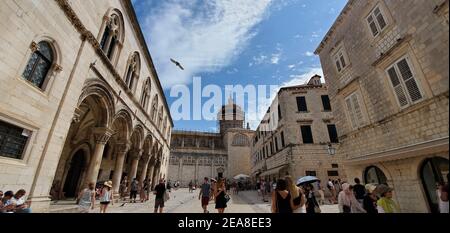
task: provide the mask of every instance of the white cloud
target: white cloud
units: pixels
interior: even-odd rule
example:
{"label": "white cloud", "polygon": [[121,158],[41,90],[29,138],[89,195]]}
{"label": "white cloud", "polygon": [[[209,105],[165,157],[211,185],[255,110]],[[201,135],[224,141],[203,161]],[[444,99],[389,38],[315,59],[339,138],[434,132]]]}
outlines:
{"label": "white cloud", "polygon": [[297,66],[294,64],[290,64],[292,65],[288,65],[288,68],[292,70],[293,69]]}
{"label": "white cloud", "polygon": [[311,57],[314,56],[314,53],[310,51],[306,51],[308,52],[305,52],[305,56]]}
{"label": "white cloud", "polygon": [[[323,77],[323,72],[321,68],[316,67],[306,68],[304,73],[302,73],[289,76],[291,79],[283,83],[269,92],[271,99],[262,98],[256,99],[248,99],[249,106],[256,103],[256,106],[258,106],[258,111],[255,113],[253,109],[249,109],[247,119],[252,129],[256,129],[265,115],[267,110],[270,106],[279,90],[283,87],[285,87],[305,84],[311,77],[317,74]],[[278,76],[273,76],[271,77],[275,78]],[[323,78],[321,82],[324,82]]]}
{"label": "white cloud", "polygon": [[276,53],[278,54],[272,54],[271,61],[272,64],[278,64],[281,56],[281,53]]}
{"label": "white cloud", "polygon": [[[301,74],[290,75],[291,80],[287,81],[282,84],[281,83],[281,87],[285,87],[289,86],[300,85],[304,84],[313,76],[317,74],[323,77],[323,72],[321,68],[315,68],[310,68],[306,70],[307,71]],[[324,82],[323,78],[322,81],[323,82]]]}
{"label": "white cloud", "polygon": [[[246,46],[251,38],[257,34],[254,27],[266,17],[272,0],[249,1],[245,0],[213,0],[200,3],[194,1],[168,0],[163,2],[156,10],[149,5],[144,5],[151,14],[143,19],[142,29],[145,35],[160,78],[165,89],[177,84],[189,84],[196,73],[203,72],[216,72],[230,64]],[[180,70],[170,62],[170,58],[177,60],[184,66],[185,70]]]}

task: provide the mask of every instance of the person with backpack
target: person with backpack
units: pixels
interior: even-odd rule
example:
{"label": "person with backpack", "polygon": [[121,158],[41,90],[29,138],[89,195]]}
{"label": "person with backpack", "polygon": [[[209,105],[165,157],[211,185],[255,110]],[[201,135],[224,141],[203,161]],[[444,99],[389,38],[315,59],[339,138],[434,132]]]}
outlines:
{"label": "person with backpack", "polygon": [[165,201],[166,187],[165,182],[164,184],[164,179],[160,179],[159,184],[155,186],[154,192],[155,196],[155,200],[154,213],[157,213],[159,207],[159,213],[162,213],[163,211]]}
{"label": "person with backpack", "polygon": [[139,186],[138,182],[136,178],[134,178],[130,185],[130,203],[136,203],[136,199],[139,188]]}

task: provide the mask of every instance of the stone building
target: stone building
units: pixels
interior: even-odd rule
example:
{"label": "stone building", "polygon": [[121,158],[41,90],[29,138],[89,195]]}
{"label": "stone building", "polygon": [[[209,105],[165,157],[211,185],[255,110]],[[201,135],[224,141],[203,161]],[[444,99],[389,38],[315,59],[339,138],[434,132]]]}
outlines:
{"label": "stone building", "polygon": [[230,180],[235,176],[239,174],[250,175],[250,168],[251,146],[250,141],[255,132],[248,128],[244,128],[245,114],[241,108],[230,99],[228,104],[223,106],[217,116],[220,131],[219,133],[182,131],[173,130],[171,142],[171,147],[168,178],[172,181],[179,181],[182,186],[187,186],[191,181],[198,184],[202,182],[204,177],[218,178],[222,177]]}
{"label": "stone building", "polygon": [[264,178],[271,181],[289,174],[295,179],[309,175],[318,177],[324,183],[330,179],[345,179],[341,164],[341,155],[333,153],[339,145],[336,128],[328,96],[327,86],[321,82],[321,77],[317,75],[310,79],[307,84],[280,88],[275,98],[257,129],[253,139],[252,152],[252,176],[257,179]]}
{"label": "stone building", "polygon": [[394,188],[394,198],[403,212],[437,212],[436,182],[446,182],[449,169],[449,64],[449,47],[448,0],[426,0],[397,1],[379,0],[374,1],[360,0],[350,0],[322,41],[316,52],[320,57],[330,95],[339,135],[340,145],[338,153],[344,155],[344,167],[349,178],[359,177],[366,183],[385,183]]}
{"label": "stone building", "polygon": [[168,106],[150,55],[131,3],[127,0],[105,0],[99,1],[65,0],[25,1],[4,1],[0,7],[1,30],[6,33],[0,34],[0,48],[2,52],[0,59],[0,91],[3,95],[0,99],[0,190],[17,190],[22,188],[26,190],[34,212],[45,212],[49,210],[50,200],[74,197],[89,182],[112,180],[116,194],[121,180],[127,175],[129,179],[136,177],[141,181],[148,178],[154,181],[167,175],[171,129],[173,125]]}

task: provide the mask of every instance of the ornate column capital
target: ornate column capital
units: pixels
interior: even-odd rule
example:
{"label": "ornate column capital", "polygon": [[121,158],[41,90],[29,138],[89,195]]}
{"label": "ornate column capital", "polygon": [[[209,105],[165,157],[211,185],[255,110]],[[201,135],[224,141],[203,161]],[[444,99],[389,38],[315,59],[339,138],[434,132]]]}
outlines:
{"label": "ornate column capital", "polygon": [[80,118],[84,113],[84,111],[77,107],[76,107],[74,111],[74,115],[73,116],[72,121],[76,123],[79,123],[81,119]]}
{"label": "ornate column capital", "polygon": [[98,128],[94,128],[93,131],[94,138],[96,143],[101,144],[106,144],[111,136],[113,135],[114,131],[106,127],[96,127]]}
{"label": "ornate column capital", "polygon": [[116,144],[117,150],[117,152],[121,154],[126,154],[129,150],[131,146],[131,143],[127,142],[120,142],[122,143],[118,143]]}
{"label": "ornate column capital", "polygon": [[141,158],[143,151],[142,149],[132,149],[130,152],[130,154],[133,160],[134,159],[140,160],[139,159]]}

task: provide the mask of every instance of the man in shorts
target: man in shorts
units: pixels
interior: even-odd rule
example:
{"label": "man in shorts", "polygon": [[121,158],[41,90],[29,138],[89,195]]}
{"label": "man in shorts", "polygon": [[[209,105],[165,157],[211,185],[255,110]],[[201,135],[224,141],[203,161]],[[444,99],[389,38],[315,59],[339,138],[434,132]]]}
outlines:
{"label": "man in shorts", "polygon": [[208,182],[208,178],[206,177],[204,178],[204,182],[201,186],[199,194],[199,201],[201,198],[201,203],[204,213],[208,213],[207,206],[208,206],[211,192],[211,186]]}
{"label": "man in shorts", "polygon": [[154,213],[157,213],[159,207],[159,213],[161,213],[163,212],[164,204],[164,195],[166,191],[165,182],[164,184],[164,179],[160,179],[159,184],[155,186],[154,193],[156,196],[155,195],[155,200]]}

